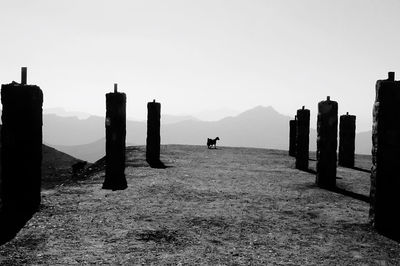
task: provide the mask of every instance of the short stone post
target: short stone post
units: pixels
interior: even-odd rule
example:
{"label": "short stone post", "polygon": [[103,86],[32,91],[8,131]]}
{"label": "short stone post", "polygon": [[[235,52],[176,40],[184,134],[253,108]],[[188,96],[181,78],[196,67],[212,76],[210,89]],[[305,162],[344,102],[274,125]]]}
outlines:
{"label": "short stone post", "polygon": [[296,156],[296,136],[297,120],[297,116],[295,116],[295,119],[289,121],[289,156]]}
{"label": "short stone post", "polygon": [[147,107],[148,112],[147,125],[146,151],[146,159],[148,163],[152,166],[156,166],[160,164],[160,126],[161,108],[161,104],[153,100],[153,102],[148,102]]}
{"label": "short stone post", "polygon": [[339,156],[338,165],[345,167],[350,167],[350,168],[354,167],[355,145],[356,121],[356,116],[350,115],[347,111],[346,115],[340,116],[339,135]]}
{"label": "short stone post", "polygon": [[127,183],[124,172],[125,168],[125,150],[126,128],[126,94],[117,91],[117,84],[114,84],[114,93],[106,93],[106,119],[105,123],[106,131],[106,157],[105,178],[102,189],[121,190],[127,188]]}
{"label": "short stone post", "polygon": [[318,107],[317,132],[317,165],[316,184],[321,187],[329,189],[332,189],[336,187],[336,174],[337,152],[337,135],[338,113],[338,105],[336,101],[331,101],[329,95],[326,101],[319,102]]}
{"label": "short stone post", "polygon": [[308,170],[309,156],[309,139],[310,117],[310,111],[303,106],[302,109],[297,110],[297,115],[296,138],[296,168],[300,170]]}
{"label": "short stone post", "polygon": [[8,84],[1,85],[2,118],[1,141],[1,182],[0,193],[3,213],[8,216],[18,220],[27,218],[38,210],[41,200],[41,174],[42,152],[42,116],[43,94],[41,88],[35,85],[27,85],[27,68],[23,66],[22,71],[21,85],[15,82]]}
{"label": "short stone post", "polygon": [[376,98],[373,111],[373,139],[372,158],[373,164],[371,173],[370,210],[370,217],[376,229],[383,234],[400,242],[400,218],[399,214],[400,210],[400,174],[399,176],[400,157],[400,81],[395,81],[394,72],[389,72],[389,76],[387,80],[378,80],[376,83]]}

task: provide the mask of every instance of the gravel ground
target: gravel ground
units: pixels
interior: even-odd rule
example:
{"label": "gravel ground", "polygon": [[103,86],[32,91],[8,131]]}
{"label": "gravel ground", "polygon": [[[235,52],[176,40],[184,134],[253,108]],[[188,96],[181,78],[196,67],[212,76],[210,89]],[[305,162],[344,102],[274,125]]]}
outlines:
{"label": "gravel ground", "polygon": [[[371,227],[368,220],[369,173],[359,170],[338,168],[338,192],[320,189],[314,185],[315,175],[311,172],[304,172],[294,169],[294,159],[287,156],[287,152],[274,150],[221,147],[213,151],[201,146],[162,145],[162,159],[169,167],[165,169],[155,169],[148,167],[144,160],[144,147],[128,147],[127,152],[127,164],[126,173],[129,188],[123,191],[110,191],[101,189],[105,171],[94,172],[86,179],[42,191],[43,206],[20,232],[15,239],[0,247],[0,265],[37,264],[55,265],[60,264],[114,264],[231,265],[331,265],[400,265],[400,244],[378,234]],[[370,156],[357,156],[357,167],[368,170],[370,166]],[[310,168],[315,170],[315,161],[310,161]]]}

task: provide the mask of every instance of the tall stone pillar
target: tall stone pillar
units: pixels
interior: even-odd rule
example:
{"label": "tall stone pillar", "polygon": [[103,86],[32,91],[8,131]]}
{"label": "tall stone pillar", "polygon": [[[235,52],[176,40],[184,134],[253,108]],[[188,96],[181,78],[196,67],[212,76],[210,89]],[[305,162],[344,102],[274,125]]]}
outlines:
{"label": "tall stone pillar", "polygon": [[289,155],[294,157],[295,155],[296,157],[296,136],[297,120],[297,116],[295,116],[295,119],[289,121]]}
{"label": "tall stone pillar", "polygon": [[373,111],[373,134],[372,138],[373,142],[372,155],[373,164],[371,174],[371,188],[370,197],[371,201],[370,210],[370,217],[376,229],[383,234],[398,241],[400,240],[400,218],[399,214],[400,210],[400,177],[399,173],[400,157],[400,81],[395,81],[394,72],[389,72],[389,76],[387,80],[378,80],[376,83],[376,98]]}
{"label": "tall stone pillar", "polygon": [[319,102],[318,107],[317,132],[317,165],[316,184],[321,187],[329,189],[332,189],[336,187],[336,174],[337,152],[337,135],[338,113],[338,105],[336,101],[331,101],[329,95],[326,101]]}
{"label": "tall stone pillar", "polygon": [[22,69],[22,75],[21,84],[14,82],[7,84],[1,85],[2,118],[1,137],[1,156],[0,195],[1,200],[0,219],[0,244],[11,239],[24,225],[39,208],[41,201],[41,175],[42,153],[42,116],[43,94],[41,89],[35,85],[27,85],[27,70],[24,66]]}
{"label": "tall stone pillar", "polygon": [[353,168],[354,167],[355,145],[356,121],[356,116],[348,114],[348,111],[345,115],[340,116],[339,137],[339,165],[341,166]]}
{"label": "tall stone pillar", "polygon": [[105,123],[106,131],[106,158],[105,179],[102,189],[121,190],[127,188],[127,183],[124,172],[125,168],[125,152],[126,130],[126,95],[117,91],[117,84],[114,84],[114,93],[106,93],[106,119]]}
{"label": "tall stone pillar", "polygon": [[161,108],[161,104],[153,100],[153,102],[149,102],[147,105],[148,112],[147,125],[146,151],[146,158],[147,162],[151,165],[158,165],[160,162],[160,126]]}
{"label": "tall stone pillar", "polygon": [[297,116],[296,139],[296,168],[300,170],[308,170],[309,156],[309,139],[310,117],[310,111],[303,106],[302,109],[297,110]]}

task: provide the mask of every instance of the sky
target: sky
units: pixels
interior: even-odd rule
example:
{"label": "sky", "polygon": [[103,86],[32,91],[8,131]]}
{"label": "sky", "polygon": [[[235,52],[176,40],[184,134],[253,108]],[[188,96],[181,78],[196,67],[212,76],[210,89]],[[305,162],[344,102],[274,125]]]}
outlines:
{"label": "sky", "polygon": [[273,107],[282,114],[293,116],[302,105],[311,110],[311,126],[315,128],[318,102],[324,100],[328,95],[339,104],[339,115],[348,112],[357,116],[357,131],[371,130],[372,108],[375,95],[375,82],[379,79],[386,79],[388,70],[400,73],[400,0],[391,0],[197,0],[0,0],[0,84],[20,81],[20,67],[28,66],[28,83],[39,85],[44,93],[44,108],[63,107],[68,110],[85,112],[105,116],[105,93],[113,91],[113,83],[118,83],[119,91],[127,93],[127,116],[142,119],[146,117],[146,103],[155,99],[162,103],[162,113],[189,115],[209,110],[225,109],[244,111],[260,105]]}

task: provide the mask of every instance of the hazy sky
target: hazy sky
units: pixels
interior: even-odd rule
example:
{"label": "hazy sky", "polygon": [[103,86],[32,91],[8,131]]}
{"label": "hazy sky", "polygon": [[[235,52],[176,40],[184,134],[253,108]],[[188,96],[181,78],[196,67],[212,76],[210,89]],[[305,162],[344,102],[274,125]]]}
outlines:
{"label": "hazy sky", "polygon": [[242,111],[260,105],[271,105],[282,114],[293,115],[303,104],[312,111],[311,127],[315,127],[317,103],[329,96],[339,102],[339,115],[348,112],[358,115],[358,130],[370,130],[375,81],[386,78],[388,71],[400,71],[400,0],[359,0],[304,1],[210,0],[144,0],[140,1],[130,0],[0,0],[0,83],[20,81],[20,66],[28,66],[28,83],[40,85],[45,95],[44,108],[59,107],[101,115],[105,113],[105,93],[111,91],[114,83],[118,83],[120,90],[127,93],[127,116],[144,118],[146,114],[146,103],[154,98],[161,102],[163,113],[176,114],[191,114],[223,107]]}

